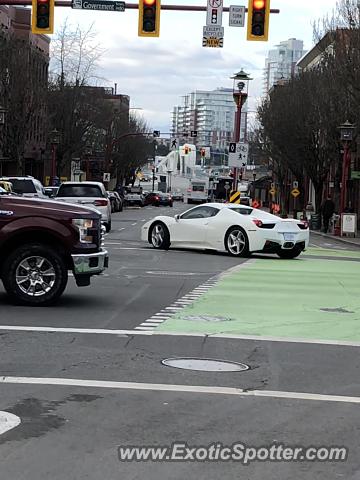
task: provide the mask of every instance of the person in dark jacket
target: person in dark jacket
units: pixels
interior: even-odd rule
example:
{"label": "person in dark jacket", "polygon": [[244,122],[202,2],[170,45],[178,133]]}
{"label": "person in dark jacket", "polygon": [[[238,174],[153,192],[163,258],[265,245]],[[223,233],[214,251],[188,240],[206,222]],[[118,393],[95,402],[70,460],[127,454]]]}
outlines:
{"label": "person in dark jacket", "polygon": [[333,201],[329,195],[326,200],[324,202],[321,208],[322,217],[323,219],[324,233],[327,233],[329,226],[329,222],[335,210],[335,205]]}

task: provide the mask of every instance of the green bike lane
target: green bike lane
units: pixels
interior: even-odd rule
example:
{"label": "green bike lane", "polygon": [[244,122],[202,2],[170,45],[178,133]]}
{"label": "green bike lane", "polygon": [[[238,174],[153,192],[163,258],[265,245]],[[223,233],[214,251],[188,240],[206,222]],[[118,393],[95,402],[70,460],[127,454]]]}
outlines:
{"label": "green bike lane", "polygon": [[319,248],[311,248],[305,255],[294,260],[283,260],[275,258],[260,258],[252,259],[227,274],[210,290],[202,295],[197,301],[181,310],[157,328],[155,333],[170,334],[199,334],[210,335],[219,334],[240,336],[269,337],[284,339],[318,341],[360,342],[360,284],[359,280],[360,266],[360,252],[337,251]]}

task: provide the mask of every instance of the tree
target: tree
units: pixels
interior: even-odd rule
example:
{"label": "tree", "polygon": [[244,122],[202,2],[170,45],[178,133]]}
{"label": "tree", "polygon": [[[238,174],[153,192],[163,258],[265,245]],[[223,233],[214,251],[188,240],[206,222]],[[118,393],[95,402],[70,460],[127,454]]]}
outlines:
{"label": "tree", "polygon": [[23,161],[26,142],[31,139],[31,132],[44,142],[45,138],[45,133],[42,128],[44,121],[46,110],[47,69],[47,63],[44,55],[28,42],[9,33],[0,32],[0,95],[7,111],[6,131],[4,144],[2,149],[10,159],[16,160],[18,174],[24,174],[24,168]]}

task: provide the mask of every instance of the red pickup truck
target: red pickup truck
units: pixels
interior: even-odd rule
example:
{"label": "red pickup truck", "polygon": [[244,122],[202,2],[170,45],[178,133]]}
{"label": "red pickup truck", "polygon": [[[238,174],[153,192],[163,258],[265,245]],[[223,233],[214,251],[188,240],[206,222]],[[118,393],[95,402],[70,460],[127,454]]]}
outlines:
{"label": "red pickup truck", "polygon": [[103,247],[103,236],[105,229],[101,223],[101,214],[94,209],[55,201],[40,199],[31,199],[2,192],[0,196],[0,277],[7,292],[15,303],[37,306],[44,306],[54,303],[62,294],[67,284],[68,272],[72,271],[78,286],[89,286],[91,275],[99,275],[108,265],[108,253]]}

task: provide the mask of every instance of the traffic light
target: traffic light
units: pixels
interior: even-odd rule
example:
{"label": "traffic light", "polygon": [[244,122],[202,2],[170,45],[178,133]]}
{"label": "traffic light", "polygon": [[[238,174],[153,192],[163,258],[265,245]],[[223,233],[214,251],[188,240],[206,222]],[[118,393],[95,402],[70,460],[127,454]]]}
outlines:
{"label": "traffic light", "polygon": [[248,11],[247,38],[248,41],[267,41],[268,39],[269,28],[270,6],[270,0],[249,0]]}
{"label": "traffic light", "polygon": [[54,12],[55,0],[32,0],[32,33],[39,34],[52,34],[54,30]]}
{"label": "traffic light", "polygon": [[139,13],[138,34],[139,36],[150,37],[159,37],[160,31],[160,14],[161,4],[160,0],[139,0]]}
{"label": "traffic light", "polygon": [[200,151],[201,157],[204,158],[206,154],[206,152],[204,148],[203,147]]}

